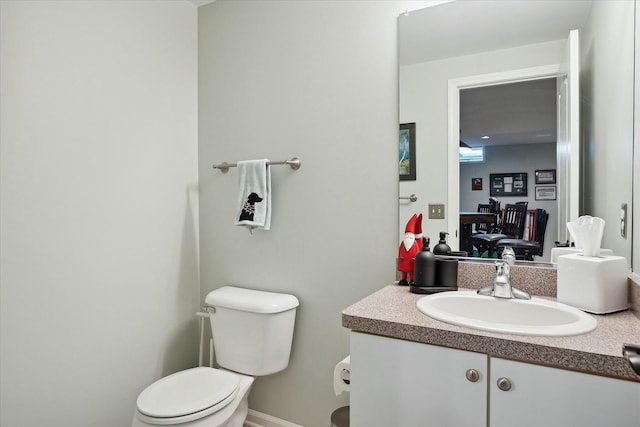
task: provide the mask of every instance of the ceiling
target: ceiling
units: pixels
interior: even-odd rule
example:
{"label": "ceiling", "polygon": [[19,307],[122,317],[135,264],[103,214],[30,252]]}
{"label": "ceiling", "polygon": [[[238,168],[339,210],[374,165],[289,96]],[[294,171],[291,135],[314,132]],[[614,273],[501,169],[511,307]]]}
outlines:
{"label": "ceiling", "polygon": [[556,143],[557,126],[556,109],[556,78],[551,78],[460,90],[460,140],[470,146],[527,144],[532,143]]}
{"label": "ceiling", "polygon": [[[453,2],[427,8],[401,15],[399,19],[399,62],[400,66],[478,53],[567,38],[570,30],[583,28],[591,9],[592,1],[584,0],[459,0]],[[461,90],[460,105],[461,140],[471,146],[556,142],[556,79],[546,79],[502,85]],[[486,134],[491,139],[482,139]]]}

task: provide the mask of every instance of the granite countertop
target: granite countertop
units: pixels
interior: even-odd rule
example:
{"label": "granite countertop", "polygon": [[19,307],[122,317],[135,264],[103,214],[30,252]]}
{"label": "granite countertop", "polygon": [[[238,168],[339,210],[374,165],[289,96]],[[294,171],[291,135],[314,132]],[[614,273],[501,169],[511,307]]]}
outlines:
{"label": "granite countertop", "polygon": [[593,315],[599,323],[594,331],[580,335],[564,337],[548,337],[513,335],[483,331],[454,325],[436,320],[417,310],[416,301],[426,295],[410,293],[406,286],[394,284],[387,286],[342,311],[342,325],[354,331],[487,354],[490,356],[611,377],[640,382],[640,375],[636,374],[622,354],[623,343],[640,344],[640,320],[632,312],[627,311],[604,315]]}

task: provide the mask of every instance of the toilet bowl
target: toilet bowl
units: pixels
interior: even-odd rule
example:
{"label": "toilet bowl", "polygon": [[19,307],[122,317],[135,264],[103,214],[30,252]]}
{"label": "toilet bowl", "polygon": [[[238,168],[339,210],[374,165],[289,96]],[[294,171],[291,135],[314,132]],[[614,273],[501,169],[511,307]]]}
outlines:
{"label": "toilet bowl", "polygon": [[132,427],[167,425],[178,425],[182,427],[242,427],[248,412],[248,396],[255,376],[271,375],[287,368],[289,361],[298,299],[292,295],[228,286],[224,286],[209,293],[205,299],[206,309],[209,314],[217,364],[221,368],[201,367],[184,370],[160,379],[145,389],[138,397]]}
{"label": "toilet bowl", "polygon": [[165,425],[163,426],[179,425],[183,427],[242,427],[248,411],[248,395],[255,378],[248,376],[215,368],[203,367],[198,367],[178,372],[163,378],[150,385],[138,396],[132,427],[152,426]]}

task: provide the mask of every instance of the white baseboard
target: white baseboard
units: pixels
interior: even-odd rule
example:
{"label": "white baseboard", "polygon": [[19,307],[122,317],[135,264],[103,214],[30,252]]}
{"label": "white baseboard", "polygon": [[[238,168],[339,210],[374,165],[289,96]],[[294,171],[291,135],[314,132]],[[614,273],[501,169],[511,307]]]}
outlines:
{"label": "white baseboard", "polygon": [[250,409],[249,408],[247,417],[244,424],[244,427],[303,427],[303,426],[266,414]]}

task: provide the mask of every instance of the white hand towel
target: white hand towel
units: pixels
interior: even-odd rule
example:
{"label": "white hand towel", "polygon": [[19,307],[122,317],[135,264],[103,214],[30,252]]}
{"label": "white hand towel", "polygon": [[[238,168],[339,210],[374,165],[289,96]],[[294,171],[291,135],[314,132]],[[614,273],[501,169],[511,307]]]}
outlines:
{"label": "white hand towel", "polygon": [[236,225],[247,227],[250,231],[257,228],[266,230],[270,230],[271,212],[271,180],[268,159],[261,159],[259,160],[240,161],[237,163],[239,178],[239,191],[235,226]]}

